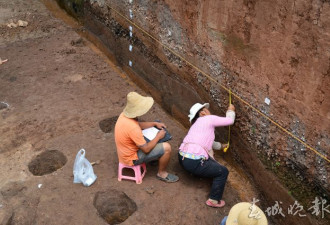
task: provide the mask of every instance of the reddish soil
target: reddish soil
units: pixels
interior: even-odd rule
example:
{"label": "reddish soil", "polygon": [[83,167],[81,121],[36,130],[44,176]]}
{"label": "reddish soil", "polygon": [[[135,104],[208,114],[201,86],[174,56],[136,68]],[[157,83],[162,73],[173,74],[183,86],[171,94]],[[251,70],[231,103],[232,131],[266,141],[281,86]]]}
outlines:
{"label": "reddish soil", "polygon": [[[136,84],[152,95],[163,108],[182,123],[187,125],[186,112],[195,101],[210,101],[212,112],[224,112],[227,106],[228,94],[223,85],[232,90],[234,103],[237,110],[237,119],[233,128],[232,143],[239,145],[242,141],[250,157],[246,157],[236,148],[232,151],[254,177],[258,176],[254,171],[271,169],[278,177],[287,190],[286,198],[290,198],[288,192],[306,206],[317,196],[329,196],[329,183],[330,167],[325,158],[329,153],[329,102],[325,96],[329,96],[329,55],[327,51],[329,43],[329,1],[277,1],[267,2],[252,0],[235,1],[231,0],[221,1],[212,0],[178,1],[169,0],[159,1],[126,1],[100,0],[86,2],[80,6],[84,13],[78,15],[87,30],[94,34],[113,56],[117,62]],[[59,0],[72,13],[75,9],[72,0]],[[249,158],[257,158],[265,166],[255,169],[255,162]],[[134,15],[131,21],[127,17],[130,9]],[[134,27],[132,38],[129,32],[129,25]],[[225,136],[224,130],[218,129],[221,138]],[[172,55],[163,44],[177,53]],[[199,69],[209,74],[209,78],[201,74]],[[130,52],[128,46],[132,44],[134,50]],[[216,84],[209,80],[217,80],[221,85]],[[265,184],[255,180],[260,187]],[[182,55],[189,63],[177,56]],[[129,61],[133,62],[133,66],[128,66]],[[264,117],[271,117],[272,122]],[[272,196],[273,200],[279,196]],[[284,127],[288,132],[283,132]]]}
{"label": "reddish soil", "polygon": [[[166,184],[156,179],[157,166],[147,165],[147,173],[142,184],[138,185],[133,182],[117,180],[117,167],[118,163],[113,132],[111,125],[103,124],[100,129],[100,122],[118,116],[123,109],[128,91],[137,91],[146,94],[133,83],[92,44],[78,35],[75,31],[83,31],[78,25],[67,17],[62,17],[71,23],[72,28],[53,16],[41,2],[33,0],[12,1],[0,0],[0,58],[9,60],[0,66],[0,101],[7,103],[10,107],[2,107],[0,113],[0,224],[107,224],[99,215],[93,204],[95,194],[112,189],[122,191],[137,204],[137,210],[122,224],[218,224],[228,212],[231,206],[240,201],[251,201],[253,197],[259,198],[258,194],[244,174],[235,169],[220,159],[230,170],[229,181],[224,195],[227,205],[222,209],[209,208],[205,204],[210,187],[210,180],[193,177],[181,169],[177,160],[177,147],[187,131],[169,116],[156,103],[148,114],[141,119],[148,120],[160,119],[165,122],[174,138],[171,142],[173,153],[168,170],[180,176],[180,181],[173,184]],[[29,171],[28,164],[46,150],[58,150],[65,155],[67,162],[64,166],[54,172],[40,176],[35,176]],[[86,149],[86,157],[90,162],[102,160],[100,164],[94,166],[94,172],[98,177],[95,183],[89,187],[73,183],[72,169],[76,153],[82,148]],[[20,19],[29,22],[27,27],[10,28],[6,26],[10,19],[16,20]],[[50,164],[48,170],[54,162],[47,160]]]}

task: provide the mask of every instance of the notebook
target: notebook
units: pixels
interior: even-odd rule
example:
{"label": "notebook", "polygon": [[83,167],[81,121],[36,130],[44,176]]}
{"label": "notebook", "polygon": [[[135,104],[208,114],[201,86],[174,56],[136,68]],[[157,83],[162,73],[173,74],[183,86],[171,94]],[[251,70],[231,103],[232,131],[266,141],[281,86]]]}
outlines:
{"label": "notebook", "polygon": [[[150,127],[152,128],[149,128],[142,130],[142,132],[146,141],[149,142],[154,139],[159,131],[159,129],[155,127]],[[165,137],[161,139],[157,142],[160,143],[165,142],[172,139],[172,137],[171,135],[166,128],[162,128],[166,131]]]}

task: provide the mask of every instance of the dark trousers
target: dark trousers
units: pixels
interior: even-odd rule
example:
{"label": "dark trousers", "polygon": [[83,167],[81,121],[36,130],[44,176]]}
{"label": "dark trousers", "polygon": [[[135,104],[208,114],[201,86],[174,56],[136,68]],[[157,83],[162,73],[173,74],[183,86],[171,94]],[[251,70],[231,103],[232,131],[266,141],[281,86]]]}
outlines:
{"label": "dark trousers", "polygon": [[220,165],[220,164],[210,157],[209,158],[208,160],[201,160],[203,159],[195,160],[187,158],[181,159],[184,157],[179,154],[178,153],[179,162],[183,167],[185,170],[195,175],[200,177],[213,178],[212,186],[209,198],[214,200],[221,201],[227,179],[229,173],[228,169],[224,166]]}

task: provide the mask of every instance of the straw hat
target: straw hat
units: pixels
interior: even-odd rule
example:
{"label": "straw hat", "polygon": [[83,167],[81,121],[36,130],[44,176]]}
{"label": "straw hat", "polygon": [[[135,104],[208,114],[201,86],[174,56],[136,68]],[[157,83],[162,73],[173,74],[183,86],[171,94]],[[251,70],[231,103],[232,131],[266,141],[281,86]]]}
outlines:
{"label": "straw hat", "polygon": [[149,111],[152,106],[154,102],[153,98],[151,97],[145,97],[135,92],[131,92],[127,94],[127,102],[126,107],[125,107],[123,112],[126,117],[131,118],[135,118],[143,115]]}
{"label": "straw hat", "polygon": [[194,118],[196,114],[200,109],[205,108],[203,107],[209,108],[209,103],[204,103],[203,105],[199,103],[197,103],[193,105],[190,109],[190,114],[188,115],[189,119],[190,123],[191,122],[193,118]]}
{"label": "straw hat", "polygon": [[227,218],[226,225],[268,225],[267,219],[265,215],[261,209],[257,206],[253,204],[246,202],[242,202],[233,206],[230,211]]}

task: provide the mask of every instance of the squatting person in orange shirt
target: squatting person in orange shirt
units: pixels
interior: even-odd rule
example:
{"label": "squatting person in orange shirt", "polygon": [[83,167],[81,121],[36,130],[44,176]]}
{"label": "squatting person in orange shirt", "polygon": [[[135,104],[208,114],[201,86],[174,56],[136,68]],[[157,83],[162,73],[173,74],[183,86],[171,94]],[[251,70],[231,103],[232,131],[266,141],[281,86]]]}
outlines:
{"label": "squatting person in orange shirt", "polygon": [[[164,137],[166,133],[162,128],[165,128],[165,124],[157,122],[139,122],[137,118],[147,113],[153,105],[154,101],[152,97],[145,97],[135,92],[130,92],[127,96],[127,104],[117,121],[115,127],[115,139],[119,161],[121,163],[131,166],[149,162],[159,159],[159,166],[157,176],[157,178],[163,181],[171,183],[178,181],[179,179],[176,175],[168,173],[166,169],[170,159],[171,149],[170,144],[166,142],[158,143],[158,141]],[[149,142],[146,141],[143,136],[142,130],[148,128],[155,126],[160,129],[155,138]]]}

